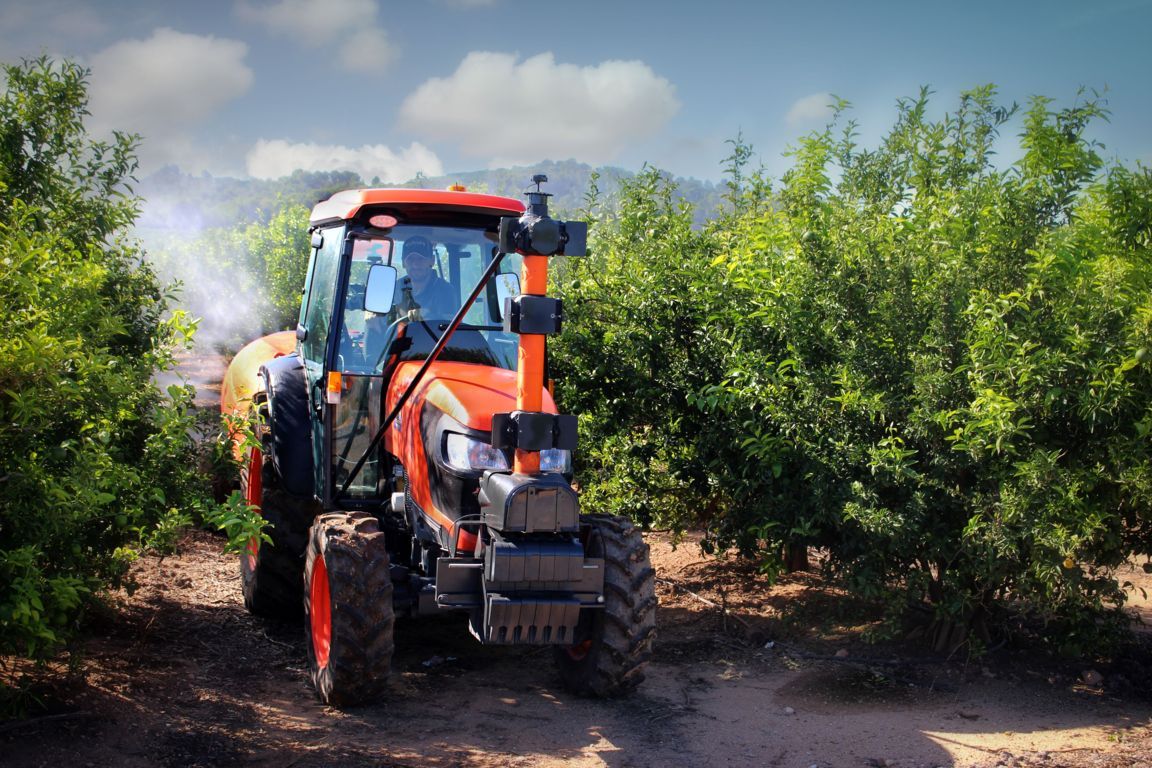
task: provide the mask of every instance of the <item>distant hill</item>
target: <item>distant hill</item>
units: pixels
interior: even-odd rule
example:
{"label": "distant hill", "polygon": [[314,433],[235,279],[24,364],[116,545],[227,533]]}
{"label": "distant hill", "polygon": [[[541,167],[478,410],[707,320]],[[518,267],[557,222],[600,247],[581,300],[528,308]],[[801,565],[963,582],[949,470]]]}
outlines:
{"label": "distant hill", "polygon": [[[310,207],[338,190],[381,185],[378,178],[367,182],[354,172],[298,172],[276,180],[242,179],[186,174],[171,165],[141,180],[135,191],[146,201],[136,228],[142,233],[194,233],[210,228],[230,228],[268,219],[284,205],[299,204]],[[474,191],[520,198],[531,186],[531,176],[538,174],[547,175],[549,180],[544,189],[551,193],[553,210],[561,215],[567,215],[583,207],[593,171],[599,171],[601,196],[606,202],[615,199],[620,180],[632,178],[633,173],[619,168],[607,167],[597,168],[568,159],[560,162],[548,161],[531,166],[464,172],[434,177],[419,177],[407,183],[393,186],[424,188],[444,188],[457,182]],[[703,223],[720,209],[724,187],[709,182],[680,178],[677,182],[681,196],[695,206],[697,223]]]}
{"label": "distant hill", "polygon": [[[595,169],[591,166],[571,160],[557,162],[547,161],[529,166],[467,172],[418,179],[405,185],[427,188],[443,188],[453,183],[464,184],[469,190],[520,198],[526,190],[532,188],[531,179],[534,174],[545,174],[549,179],[544,189],[553,195],[551,202],[557,212],[570,213],[583,207],[593,171],[599,172],[599,187],[602,198],[607,201],[615,199],[620,180],[631,179],[635,174],[624,169],[606,166]],[[680,196],[695,206],[697,223],[702,223],[715,214],[722,204],[724,187],[690,178],[676,178]]]}

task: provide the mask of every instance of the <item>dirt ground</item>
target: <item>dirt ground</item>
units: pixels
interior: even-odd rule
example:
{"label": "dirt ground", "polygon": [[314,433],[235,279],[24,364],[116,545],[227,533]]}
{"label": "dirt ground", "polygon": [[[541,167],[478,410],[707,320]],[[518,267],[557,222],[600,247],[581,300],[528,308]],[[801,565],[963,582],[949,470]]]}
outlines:
{"label": "dirt ground", "polygon": [[674,549],[667,535],[650,534],[660,600],[655,658],[638,693],[622,701],[576,699],[562,690],[547,650],[482,647],[469,636],[460,613],[399,621],[390,693],[381,704],[341,712],[316,701],[306,679],[303,631],[299,625],[266,623],[247,614],[242,606],[236,559],[222,554],[222,539],[196,530],[187,534],[175,556],[143,558],[133,570],[140,587],[130,596],[121,593],[95,621],[92,635],[45,673],[38,694],[48,707],[27,720],[0,724],[0,764],[7,766],[253,766],[315,768],[323,766],[576,766],[821,766],[1152,766],[1152,658],[1147,645],[1110,664],[1053,662],[1031,653],[1002,650],[977,661],[922,658],[906,645],[865,645],[858,640],[868,621],[858,606],[811,574],[789,575],[773,588],[744,564],[705,558],[691,541]]}

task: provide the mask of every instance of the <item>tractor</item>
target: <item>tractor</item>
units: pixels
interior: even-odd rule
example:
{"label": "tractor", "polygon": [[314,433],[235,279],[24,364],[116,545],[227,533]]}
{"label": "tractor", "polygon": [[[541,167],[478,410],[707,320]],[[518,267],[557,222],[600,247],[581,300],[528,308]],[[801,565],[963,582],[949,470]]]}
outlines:
{"label": "tractor", "polygon": [[628,694],[642,681],[655,633],[654,573],[640,532],[624,518],[583,513],[571,481],[577,418],[558,413],[548,380],[547,337],[562,330],[563,302],[547,295],[549,259],[585,255],[587,224],[551,219],[539,175],[526,205],[515,199],[462,190],[362,189],[340,192],[314,206],[310,219],[310,255],[297,328],[260,338],[240,351],[229,366],[222,391],[222,410],[251,419],[258,444],[240,455],[240,491],[266,522],[266,539],[253,538],[240,559],[244,604],[255,615],[304,618],[310,678],[321,701],[338,707],[377,701],[386,693],[396,626],[439,611],[465,611],[469,630],[482,644],[551,646],[562,684],[578,695],[604,697]]}

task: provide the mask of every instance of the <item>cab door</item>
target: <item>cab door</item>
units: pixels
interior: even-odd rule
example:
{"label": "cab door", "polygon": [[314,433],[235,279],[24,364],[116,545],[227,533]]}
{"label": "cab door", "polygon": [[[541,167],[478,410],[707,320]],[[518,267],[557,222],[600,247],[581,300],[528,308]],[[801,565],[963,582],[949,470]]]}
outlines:
{"label": "cab door", "polygon": [[297,334],[300,357],[304,365],[312,427],[311,436],[316,495],[329,507],[331,502],[330,473],[330,444],[332,410],[325,401],[326,376],[335,355],[338,340],[333,332],[333,320],[336,310],[337,297],[341,295],[342,264],[344,248],[344,226],[340,226],[316,231],[313,236],[313,248]]}

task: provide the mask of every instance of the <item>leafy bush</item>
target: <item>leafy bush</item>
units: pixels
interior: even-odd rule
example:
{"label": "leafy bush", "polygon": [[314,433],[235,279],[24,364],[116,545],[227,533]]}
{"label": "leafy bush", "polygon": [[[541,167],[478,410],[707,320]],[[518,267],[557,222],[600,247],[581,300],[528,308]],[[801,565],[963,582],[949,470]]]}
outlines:
{"label": "leafy bush", "polygon": [[[774,191],[762,175],[742,172],[749,153],[737,141],[730,192],[733,211],[702,232],[677,229],[682,218],[659,208],[666,191],[633,186],[616,221],[600,219],[593,258],[563,277],[576,305],[610,307],[603,320],[577,313],[556,352],[571,379],[563,391],[565,407],[586,406],[584,479],[589,501],[680,525],[702,523],[712,544],[761,553],[776,568],[787,545],[827,546],[830,569],[848,578],[860,594],[889,599],[895,615],[911,600],[929,600],[937,618],[931,637],[939,649],[953,647],[974,629],[986,643],[1009,605],[1060,626],[1059,643],[1080,648],[1098,635],[1097,616],[1123,602],[1111,569],[1134,553],[1149,553],[1152,474],[1152,300],[1149,243],[1152,179],[1147,169],[1105,168],[1087,130],[1105,111],[1095,97],[1058,111],[1036,98],[1023,115],[1020,159],[1004,170],[991,163],[1000,130],[1017,110],[997,105],[992,88],[965,93],[957,110],[931,121],[928,93],[900,103],[896,124],[876,149],[862,149],[841,108],[831,126],[798,142],[792,167]],[[652,503],[647,487],[668,487],[686,509]],[[583,276],[629,274],[604,284]]]}
{"label": "leafy bush", "polygon": [[252,224],[244,231],[243,240],[249,259],[263,275],[262,283],[269,307],[265,316],[265,327],[272,329],[294,328],[300,311],[301,298],[310,249],[309,240],[309,209],[299,205],[281,207],[266,224]]}
{"label": "leafy bush", "polygon": [[0,653],[45,654],[74,631],[83,605],[97,590],[120,581],[138,550],[171,537],[203,497],[204,483],[195,470],[190,387],[172,386],[162,393],[154,383],[154,373],[173,368],[173,353],[192,333],[195,325],[182,312],[168,313],[169,300],[137,248],[121,235],[137,211],[128,186],[134,166],[135,137],[118,134],[109,142],[93,141],[85,134],[86,72],[71,62],[59,64],[44,58],[4,68],[7,86],[0,100],[0,300],[0,504]]}
{"label": "leafy bush", "polygon": [[708,317],[724,299],[721,289],[707,285],[711,279],[725,281],[724,270],[708,269],[715,238],[693,227],[691,207],[675,199],[673,183],[650,167],[631,180],[621,181],[619,206],[601,206],[595,176],[584,217],[594,220],[594,254],[589,258],[558,261],[557,292],[565,301],[566,331],[549,343],[559,400],[569,412],[580,414],[580,474],[586,505],[660,526],[683,527],[692,524],[710,484],[704,451],[696,445],[705,417],[691,402],[695,391],[721,377],[720,339],[709,332]]}

